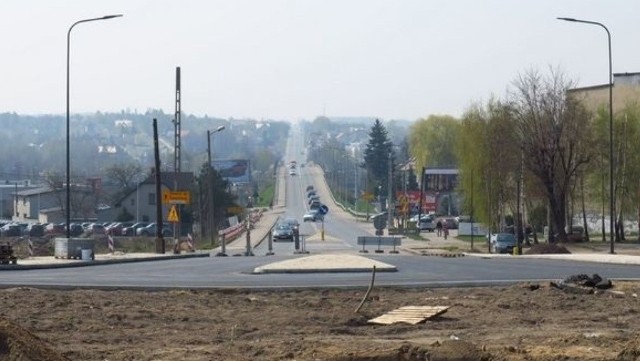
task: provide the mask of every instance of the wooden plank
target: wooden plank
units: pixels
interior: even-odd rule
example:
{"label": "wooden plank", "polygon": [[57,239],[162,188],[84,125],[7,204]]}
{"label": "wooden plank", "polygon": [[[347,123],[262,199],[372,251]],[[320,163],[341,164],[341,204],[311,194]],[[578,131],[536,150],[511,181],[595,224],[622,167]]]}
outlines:
{"label": "wooden plank", "polygon": [[444,313],[451,307],[449,306],[404,306],[377,317],[368,321],[369,323],[384,324],[384,325],[403,322],[403,323],[416,324],[423,322],[426,320]]}

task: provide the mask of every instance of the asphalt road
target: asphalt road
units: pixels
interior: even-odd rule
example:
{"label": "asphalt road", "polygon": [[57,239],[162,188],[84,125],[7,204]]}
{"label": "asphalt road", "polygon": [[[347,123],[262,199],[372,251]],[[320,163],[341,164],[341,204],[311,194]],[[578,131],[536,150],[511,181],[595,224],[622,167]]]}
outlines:
{"label": "asphalt road", "polygon": [[[19,271],[3,271],[0,280],[2,286],[90,287],[111,288],[141,288],[150,289],[173,288],[217,288],[240,287],[246,288],[335,287],[368,286],[371,276],[368,272],[350,273],[252,274],[255,268],[272,262],[290,258],[295,256],[257,256],[253,257],[214,257],[94,266],[90,267]],[[526,281],[533,282],[562,279],[575,274],[596,274],[613,279],[631,279],[640,274],[640,266],[603,264],[587,262],[556,261],[544,259],[460,257],[451,258],[397,255],[368,255],[368,257],[397,266],[398,272],[380,273],[376,274],[376,286],[417,286],[428,287],[496,284]]]}
{"label": "asphalt road", "polygon": [[[0,272],[0,286],[10,287],[15,286],[127,288],[161,289],[166,288],[236,288],[339,287],[368,286],[372,275],[367,272],[345,273],[253,274],[254,268],[274,262],[301,256],[293,254],[293,242],[277,242],[273,244],[274,256],[265,256],[268,242],[264,242],[254,251],[255,257],[219,257],[182,259],[92,266],[88,267],[35,270],[5,271]],[[376,286],[407,286],[426,287],[499,284],[525,281],[534,282],[562,279],[575,274],[597,274],[612,279],[634,279],[640,274],[640,265],[621,265],[546,259],[528,259],[515,257],[487,258],[473,256],[450,258],[420,256],[405,254],[380,254],[370,253],[365,256],[396,266],[398,271],[376,274]],[[306,248],[311,254],[330,253],[347,253],[358,254],[357,236],[370,234],[370,228],[342,215],[335,209],[330,209],[324,224],[326,241],[319,241],[318,237],[323,224],[319,222],[302,222],[302,216],[308,208],[305,189],[310,183],[320,191],[324,188],[317,176],[310,173],[310,167],[299,167],[307,161],[301,134],[294,133],[288,145],[285,162],[295,159],[298,164],[296,176],[290,176],[286,171],[286,209],[282,217],[294,217],[300,221],[300,233],[312,239],[306,243]],[[331,204],[325,189],[319,193],[322,202]]]}

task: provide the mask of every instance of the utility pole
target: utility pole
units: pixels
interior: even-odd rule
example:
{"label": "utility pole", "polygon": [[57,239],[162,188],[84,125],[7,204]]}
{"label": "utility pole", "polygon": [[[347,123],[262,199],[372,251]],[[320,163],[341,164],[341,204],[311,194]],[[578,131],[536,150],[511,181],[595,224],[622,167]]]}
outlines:
{"label": "utility pole", "polygon": [[388,224],[388,229],[392,228],[393,222],[393,213],[392,188],[392,156],[390,152],[389,154],[388,165],[388,197],[387,202]]}
{"label": "utility pole", "polygon": [[[174,191],[178,191],[178,175],[181,170],[181,97],[180,67],[176,67],[176,87],[175,102],[174,129]],[[176,241],[179,235],[178,233],[181,228],[181,222],[175,222],[173,228],[174,241]],[[182,206],[178,206],[177,209],[180,220],[182,217]]]}

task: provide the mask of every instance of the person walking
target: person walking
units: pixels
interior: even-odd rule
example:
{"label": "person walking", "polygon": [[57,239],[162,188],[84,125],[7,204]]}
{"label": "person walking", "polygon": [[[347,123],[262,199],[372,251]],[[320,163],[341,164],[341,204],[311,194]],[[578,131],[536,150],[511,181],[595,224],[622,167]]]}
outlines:
{"label": "person walking", "polygon": [[441,236],[442,235],[442,231],[443,225],[440,219],[439,218],[436,224],[437,236]]}
{"label": "person walking", "polygon": [[449,234],[449,230],[446,222],[445,222],[442,227],[443,228],[444,238],[446,241]]}

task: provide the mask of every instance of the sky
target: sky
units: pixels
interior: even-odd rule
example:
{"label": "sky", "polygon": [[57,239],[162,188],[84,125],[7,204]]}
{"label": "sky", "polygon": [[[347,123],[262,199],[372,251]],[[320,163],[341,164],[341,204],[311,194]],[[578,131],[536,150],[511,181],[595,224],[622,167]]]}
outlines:
{"label": "sky", "polygon": [[66,114],[66,43],[68,30],[75,21],[122,13],[120,18],[78,24],[71,32],[70,61],[70,113],[119,112],[123,110],[142,112],[156,108],[172,114],[175,108],[175,67],[182,68],[181,101],[183,112],[199,116],[287,120],[310,120],[320,115],[331,117],[376,117],[387,120],[397,119],[414,120],[432,115],[450,114],[459,118],[471,105],[486,103],[491,97],[505,97],[517,76],[531,70],[546,72],[552,67],[561,70],[580,87],[607,83],[609,71],[606,31],[598,26],[560,21],[555,17],[568,17],[601,22],[611,31],[613,73],[640,72],[640,49],[638,45],[640,0],[207,0],[1,0],[0,13],[0,112],[16,112],[20,114]]}

